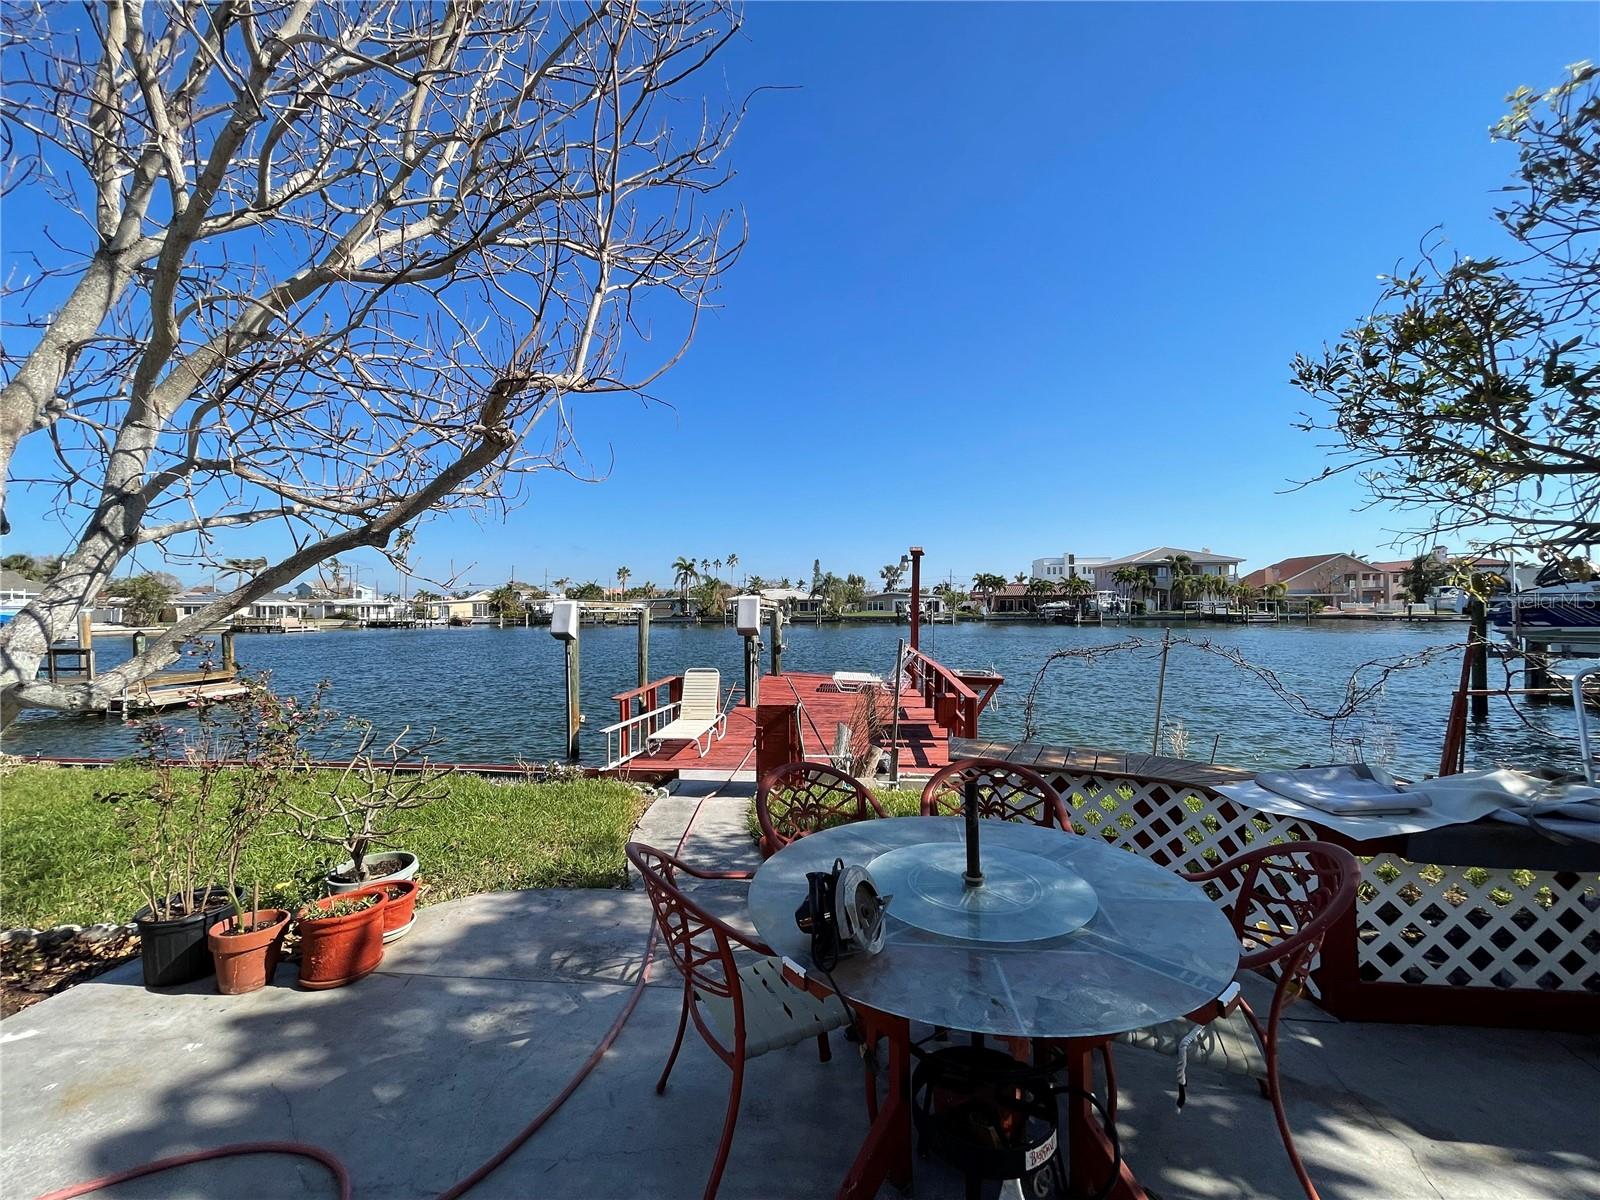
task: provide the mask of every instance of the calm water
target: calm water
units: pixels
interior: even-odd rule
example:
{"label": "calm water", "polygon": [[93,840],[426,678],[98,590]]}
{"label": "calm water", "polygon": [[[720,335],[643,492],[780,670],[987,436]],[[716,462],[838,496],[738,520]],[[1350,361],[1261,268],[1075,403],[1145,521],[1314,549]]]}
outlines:
{"label": "calm water", "polygon": [[[545,629],[435,628],[238,636],[237,657],[247,670],[269,672],[278,691],[306,695],[321,678],[333,681],[332,701],[340,710],[372,719],[384,730],[436,726],[443,739],[437,758],[481,762],[556,758],[562,749],[562,651]],[[1188,757],[1227,763],[1292,765],[1347,757],[1330,747],[1330,724],[1295,713],[1254,676],[1194,648],[1176,647],[1170,656],[1163,716],[1188,730]],[[1388,660],[1464,639],[1463,626],[1179,627],[1174,632],[1235,647],[1323,712],[1336,709],[1353,669],[1371,660]],[[1151,651],[1053,665],[1041,690],[1037,716],[1045,740],[1115,750],[1149,751],[1158,663]],[[924,649],[949,666],[998,670],[1008,681],[982,718],[984,735],[1005,738],[1021,732],[1026,691],[1045,657],[1054,649],[1114,643],[1131,636],[1160,639],[1160,629],[971,624],[928,630]],[[1360,721],[1340,723],[1338,736],[1365,739],[1368,757],[1413,773],[1435,769],[1460,657],[1454,652],[1425,667],[1396,674]],[[1494,698],[1490,723],[1472,734],[1468,755],[1477,765],[1574,763],[1572,713],[1561,706],[1526,710],[1526,725],[1502,698]],[[787,669],[891,671],[902,626],[796,626],[787,629]],[[616,719],[611,695],[634,685],[636,634],[631,627],[596,627],[582,631],[583,705],[589,721],[584,754],[593,762],[605,749],[597,730]],[[18,721],[2,742],[8,753],[114,757],[134,750],[132,727],[116,719],[60,717],[31,712]],[[742,674],[742,646],[733,629],[657,625],[652,629],[651,668],[656,678],[695,665],[721,668],[725,686]],[[126,658],[129,639],[108,637],[96,643],[102,665]]]}

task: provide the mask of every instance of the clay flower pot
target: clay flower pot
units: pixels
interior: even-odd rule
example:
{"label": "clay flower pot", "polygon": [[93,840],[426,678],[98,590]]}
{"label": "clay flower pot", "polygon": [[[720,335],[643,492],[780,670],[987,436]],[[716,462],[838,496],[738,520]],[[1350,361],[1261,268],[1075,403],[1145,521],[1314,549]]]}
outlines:
{"label": "clay flower pot", "polygon": [[[326,897],[313,901],[302,910],[297,923],[300,940],[299,986],[311,990],[336,988],[355,982],[375,969],[383,955],[384,916],[389,900],[380,888],[366,891]],[[342,915],[315,916],[310,914],[364,899],[370,895],[374,902],[355,912]]]}
{"label": "clay flower pot", "polygon": [[290,913],[279,908],[246,912],[241,919],[246,932],[235,933],[241,922],[232,917],[212,925],[207,934],[207,941],[215,964],[218,990],[223,995],[245,994],[262,988],[272,979],[279,962]]}
{"label": "clay flower pot", "polygon": [[389,899],[384,910],[384,939],[386,943],[396,940],[408,932],[415,919],[415,907],[422,885],[413,879],[391,881],[377,886],[373,890],[382,890]]}

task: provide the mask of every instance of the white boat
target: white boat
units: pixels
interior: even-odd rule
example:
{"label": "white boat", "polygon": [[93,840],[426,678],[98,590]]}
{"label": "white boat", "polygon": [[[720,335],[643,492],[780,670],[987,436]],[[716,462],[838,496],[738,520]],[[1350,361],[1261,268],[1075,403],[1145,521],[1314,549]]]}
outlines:
{"label": "white boat", "polygon": [[1532,589],[1495,596],[1488,603],[1488,620],[1493,627],[1514,637],[1544,643],[1600,647],[1600,580],[1571,580],[1556,563],[1541,570]]}

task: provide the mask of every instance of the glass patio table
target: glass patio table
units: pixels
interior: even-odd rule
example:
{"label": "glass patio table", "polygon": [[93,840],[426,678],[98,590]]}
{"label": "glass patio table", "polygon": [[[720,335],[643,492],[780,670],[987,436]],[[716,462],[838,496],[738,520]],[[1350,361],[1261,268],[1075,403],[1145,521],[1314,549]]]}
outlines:
{"label": "glass patio table", "polygon": [[[909,1020],[1011,1039],[1050,1039],[1065,1050],[1070,1084],[1083,1091],[1093,1083],[1090,1053],[1114,1035],[1192,1013],[1218,997],[1234,977],[1240,944],[1219,906],[1198,886],[1138,855],[1113,848],[1100,839],[1022,823],[982,820],[980,837],[984,887],[963,888],[965,828],[960,818],[909,817],[866,821],[828,829],[792,842],[758,869],[748,895],[749,916],[762,939],[788,961],[790,971],[818,990],[836,986],[861,1013],[868,1043],[888,1040],[888,1097],[880,1112],[871,1082],[867,1095],[872,1127],[840,1196],[872,1196],[885,1176],[903,1188],[910,1180]],[[889,899],[883,950],[842,958],[828,977],[810,960],[810,939],[795,924],[795,911],[807,893],[807,872],[830,870],[835,860],[865,866]],[[1103,1182],[1111,1161],[1108,1141],[1086,1100],[1067,1104],[1072,1181],[1084,1190]],[[1125,1164],[1117,1196],[1143,1196]]]}

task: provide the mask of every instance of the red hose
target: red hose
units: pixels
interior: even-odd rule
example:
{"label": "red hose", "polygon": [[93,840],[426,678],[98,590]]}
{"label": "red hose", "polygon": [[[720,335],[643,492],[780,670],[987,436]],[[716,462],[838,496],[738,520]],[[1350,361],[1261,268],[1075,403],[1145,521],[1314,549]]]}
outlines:
{"label": "red hose", "polygon": [[37,1200],[69,1200],[130,1180],[203,1161],[243,1155],[272,1153],[312,1159],[326,1167],[337,1181],[340,1200],[351,1200],[351,1182],[348,1172],[342,1163],[331,1153],[314,1146],[297,1142],[261,1141],[232,1144],[201,1151],[172,1156],[45,1194]]}
{"label": "red hose", "polygon": [[[126,1181],[208,1160],[255,1154],[279,1154],[312,1159],[326,1167],[337,1181],[339,1200],[351,1199],[351,1181],[347,1169],[333,1153],[306,1143],[281,1141],[242,1142],[158,1160],[42,1195],[36,1200],[71,1200]],[[442,1193],[436,1200],[457,1200],[501,1166],[554,1115],[589,1076],[613,1044],[645,992],[657,940],[657,927],[652,919],[638,980],[624,1007],[590,1055],[551,1102],[489,1160]],[[674,853],[680,856],[706,799],[719,794],[714,792],[698,800]],[[724,878],[748,878],[747,874],[729,871]]]}

